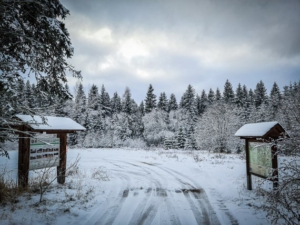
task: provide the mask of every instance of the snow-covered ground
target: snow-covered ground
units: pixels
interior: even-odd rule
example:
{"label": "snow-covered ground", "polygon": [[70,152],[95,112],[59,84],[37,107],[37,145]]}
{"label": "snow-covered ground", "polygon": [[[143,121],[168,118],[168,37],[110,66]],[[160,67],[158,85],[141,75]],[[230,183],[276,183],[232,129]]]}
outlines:
{"label": "snow-covered ground", "polygon": [[[43,196],[44,201],[38,205],[39,197],[38,193],[23,194],[16,203],[11,203],[5,206],[0,206],[0,216],[1,224],[151,224],[268,224],[265,213],[256,211],[253,206],[260,201],[253,191],[246,190],[245,161],[240,155],[228,154],[216,154],[203,151],[153,150],[107,149],[69,149],[68,154],[68,164],[74,161],[79,154],[80,158],[78,168],[73,170],[68,176],[64,185],[59,185],[55,181]],[[6,168],[12,178],[16,178],[17,158],[17,151],[10,151],[10,160],[0,157],[0,168]],[[34,183],[40,179],[40,175],[35,171],[30,171],[30,181]],[[258,178],[253,177],[253,184],[257,182]]]}

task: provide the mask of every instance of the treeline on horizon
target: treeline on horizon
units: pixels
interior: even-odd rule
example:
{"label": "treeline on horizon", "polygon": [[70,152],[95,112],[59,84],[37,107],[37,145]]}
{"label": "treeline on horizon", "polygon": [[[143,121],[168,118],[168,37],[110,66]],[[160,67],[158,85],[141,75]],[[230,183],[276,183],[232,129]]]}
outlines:
{"label": "treeline on horizon", "polygon": [[86,131],[70,134],[68,138],[68,145],[82,147],[135,147],[139,148],[154,147],[163,147],[167,149],[204,149],[219,152],[225,152],[240,151],[242,143],[234,135],[237,129],[245,123],[272,121],[277,120],[288,129],[291,125],[291,121],[286,118],[282,109],[293,102],[293,98],[300,92],[300,81],[292,83],[281,90],[275,81],[269,94],[262,81],[258,82],[254,90],[248,88],[244,85],[238,84],[237,88],[234,90],[229,80],[225,81],[223,93],[218,87],[215,92],[211,88],[207,94],[204,89],[199,96],[190,84],[178,102],[174,94],[168,98],[164,91],[157,97],[154,93],[154,87],[150,84],[144,100],[138,105],[132,97],[130,89],[126,87],[122,97],[116,92],[110,97],[104,86],[99,90],[96,85],[92,85],[86,97],[82,83],[78,83],[75,89],[74,100],[62,99],[55,95],[46,99],[35,93],[35,85],[28,82],[20,82],[17,89],[20,94],[20,101],[25,101],[31,109],[36,109],[41,115],[69,117],[86,127]]}

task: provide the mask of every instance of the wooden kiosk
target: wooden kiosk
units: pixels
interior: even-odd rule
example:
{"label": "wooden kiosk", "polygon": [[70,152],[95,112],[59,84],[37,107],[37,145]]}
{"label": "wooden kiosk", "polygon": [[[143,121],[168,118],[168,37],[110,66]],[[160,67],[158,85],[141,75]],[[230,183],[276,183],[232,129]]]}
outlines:
{"label": "wooden kiosk", "polygon": [[[18,178],[18,185],[24,187],[28,186],[28,174],[30,169],[36,169],[48,167],[57,166],[57,182],[61,184],[65,182],[67,142],[67,133],[72,133],[76,131],[83,131],[86,129],[76,122],[69,118],[45,116],[45,122],[40,116],[20,115],[16,115],[16,118],[20,120],[20,124],[15,127],[19,130],[19,133]],[[30,138],[34,133],[57,134],[57,138],[53,138],[51,142],[42,140],[38,142]]]}
{"label": "wooden kiosk", "polygon": [[279,123],[275,121],[276,122],[266,122],[258,123],[246,124],[239,129],[235,134],[235,136],[245,139],[246,161],[247,188],[247,189],[252,191],[252,182],[251,175],[253,175],[266,179],[274,177],[271,181],[273,182],[273,188],[276,188],[278,184],[278,170],[277,151],[277,147],[275,141],[280,137],[282,137],[285,132],[283,128]]}

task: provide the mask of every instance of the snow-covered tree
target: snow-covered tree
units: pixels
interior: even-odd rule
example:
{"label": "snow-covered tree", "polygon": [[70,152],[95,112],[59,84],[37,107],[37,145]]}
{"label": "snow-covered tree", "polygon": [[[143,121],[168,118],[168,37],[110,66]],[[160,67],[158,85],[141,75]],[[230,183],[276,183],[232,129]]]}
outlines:
{"label": "snow-covered tree", "polygon": [[229,81],[228,79],[227,79],[224,86],[223,97],[224,101],[227,103],[232,103],[234,100],[234,96],[235,98],[234,92],[232,86],[232,85]]}
{"label": "snow-covered tree", "polygon": [[215,100],[218,101],[222,99],[221,93],[218,87],[216,90]]}
{"label": "snow-covered tree", "polygon": [[236,91],[236,98],[235,102],[238,107],[242,107],[244,105],[244,101],[245,99],[243,89],[240,83],[239,83],[237,88]]}
{"label": "snow-covered tree", "polygon": [[282,96],[280,90],[280,89],[275,81],[274,83],[270,93],[270,97],[269,101],[272,108],[270,109],[275,113],[277,113],[277,111],[281,104]]}
{"label": "snow-covered tree", "polygon": [[140,115],[143,116],[145,115],[145,110],[144,103],[142,100],[141,102],[138,109],[140,110],[138,111],[142,114]]}
{"label": "snow-covered tree", "polygon": [[24,92],[25,90],[24,97],[25,95],[25,100],[29,108],[33,108],[34,103],[34,99],[33,99],[34,97],[32,92],[31,85],[29,80],[28,79],[25,85],[25,89]]}
{"label": "snow-covered tree", "polygon": [[248,90],[246,86],[247,85],[243,85],[243,90],[242,88],[243,96],[243,101],[242,99],[243,105],[244,107],[248,107],[250,105],[249,98]]}
{"label": "snow-covered tree", "polygon": [[121,100],[121,99],[116,91],[111,99],[111,102],[110,102],[112,113],[120,113],[122,109]]}
{"label": "snow-covered tree", "polygon": [[99,97],[98,88],[97,86],[93,84],[91,87],[91,88],[88,95],[88,100],[87,104],[88,108],[92,109],[93,110],[98,110],[99,108],[100,101]]}
{"label": "snow-covered tree", "polygon": [[173,93],[170,95],[170,99],[168,105],[169,108],[168,111],[177,110],[178,108],[178,106],[176,98],[174,94]]}
{"label": "snow-covered tree", "polygon": [[84,113],[86,110],[86,105],[87,105],[86,101],[86,97],[83,87],[82,83],[80,83],[82,82],[78,83],[76,87],[75,100],[75,111],[79,114]]}
{"label": "snow-covered tree", "polygon": [[165,92],[162,92],[159,97],[159,100],[157,106],[158,109],[168,112],[168,102]]}
{"label": "snow-covered tree", "polygon": [[[73,113],[72,111],[74,107],[74,102],[72,100],[68,99],[69,100],[61,99],[56,99],[54,111],[55,116],[60,117],[69,117],[74,115],[70,115]],[[66,83],[65,89],[69,91],[69,88],[67,84]]]}
{"label": "snow-covered tree", "polygon": [[195,96],[195,92],[194,88],[190,85],[188,85],[188,87],[184,94],[183,94],[180,105],[181,105],[182,112],[185,114],[186,121],[185,121],[188,126],[194,126],[195,123],[197,119],[197,108]]}
{"label": "snow-covered tree", "polygon": [[208,98],[208,103],[211,104],[215,101],[215,95],[214,91],[210,88],[207,98]]}
{"label": "snow-covered tree", "polygon": [[185,147],[184,148],[188,150],[192,150],[197,149],[197,147],[194,128],[192,125],[187,131],[185,143]]}
{"label": "snow-covered tree", "polygon": [[154,90],[151,84],[150,84],[146,95],[145,104],[145,113],[149,113],[150,112],[154,109],[156,108],[156,95],[152,92],[154,92]]}
{"label": "snow-covered tree", "polygon": [[127,86],[123,95],[122,102],[121,100],[122,108],[122,112],[127,113],[125,114],[131,115],[132,111],[132,102],[130,89]]}
{"label": "snow-covered tree", "polygon": [[208,105],[208,100],[205,90],[202,90],[201,96],[196,95],[196,105],[197,113],[199,116],[203,114],[205,110]]}
{"label": "snow-covered tree", "polygon": [[100,96],[99,98],[100,108],[102,111],[102,116],[107,116],[111,115],[111,114],[110,97],[108,93],[107,93],[105,88],[103,84],[100,91]]}
{"label": "snow-covered tree", "polygon": [[180,149],[184,149],[186,140],[185,137],[185,135],[182,127],[180,127],[178,132],[176,136],[177,137],[177,141],[178,145],[177,148]]}
{"label": "snow-covered tree", "polygon": [[180,102],[181,107],[191,114],[194,115],[196,111],[195,96],[195,92],[194,88],[190,85],[188,85],[187,89],[183,95],[181,99],[181,104]]}
{"label": "snow-covered tree", "polygon": [[255,106],[258,107],[262,104],[265,103],[267,103],[268,96],[267,95],[267,91],[262,80],[259,83],[258,82],[254,91],[255,95]]}

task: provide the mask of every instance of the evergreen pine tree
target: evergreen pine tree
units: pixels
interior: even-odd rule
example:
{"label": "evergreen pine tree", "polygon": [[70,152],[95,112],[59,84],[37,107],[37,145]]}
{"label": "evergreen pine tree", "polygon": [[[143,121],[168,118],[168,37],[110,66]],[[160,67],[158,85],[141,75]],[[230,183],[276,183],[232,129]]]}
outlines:
{"label": "evergreen pine tree", "polygon": [[139,111],[141,114],[141,116],[144,116],[145,114],[144,102],[142,100],[139,106]]}
{"label": "evergreen pine tree", "polygon": [[184,103],[186,98],[185,94],[186,96],[186,93],[184,93],[181,98],[179,104],[179,108],[181,108],[179,109],[184,108]]}
{"label": "evergreen pine tree", "polygon": [[190,85],[188,85],[188,87],[186,91],[183,95],[181,101],[181,107],[190,113],[190,115],[192,115],[194,116],[196,112],[195,92],[194,88]]}
{"label": "evergreen pine tree", "polygon": [[195,101],[196,103],[196,112],[199,117],[202,113],[201,100],[201,98],[197,93]]}
{"label": "evergreen pine tree", "polygon": [[179,129],[179,131],[177,137],[178,148],[181,149],[183,149],[185,146],[185,140],[183,130],[181,126]]}
{"label": "evergreen pine tree", "polygon": [[276,82],[274,82],[273,86],[270,93],[270,102],[272,109],[271,109],[273,113],[274,118],[275,117],[275,113],[276,114],[279,107],[280,107],[282,98],[280,90]]}
{"label": "evergreen pine tree", "polygon": [[222,96],[221,97],[221,93],[219,89],[219,88],[216,89],[216,93],[215,97],[216,101],[217,101],[221,100]]}
{"label": "evergreen pine tree", "polygon": [[249,94],[249,103],[250,105],[254,105],[255,99],[255,94],[251,88],[250,87]]}
{"label": "evergreen pine tree", "polygon": [[34,100],[33,93],[32,95],[31,85],[29,80],[28,79],[25,85],[25,100],[29,108],[33,108]]}
{"label": "evergreen pine tree", "polygon": [[210,88],[209,92],[207,98],[208,96],[208,103],[211,104],[215,101],[215,95],[214,91]]}
{"label": "evergreen pine tree", "polygon": [[151,84],[150,83],[148,90],[147,95],[146,93],[145,106],[145,113],[149,113],[150,112],[154,109],[156,108],[156,96],[153,92],[154,90]]}
{"label": "evergreen pine tree", "polygon": [[122,104],[122,112],[127,113],[125,114],[131,115],[132,111],[132,107],[131,94],[130,90],[127,86],[123,95]]}
{"label": "evergreen pine tree", "polygon": [[[86,96],[84,92],[82,83],[79,83],[77,86],[76,90],[75,103],[75,110],[77,113],[78,114],[84,113],[86,110]],[[79,122],[81,121],[76,121]]]}
{"label": "evergreen pine tree", "polygon": [[[75,107],[73,119],[80,124],[81,124],[85,127],[87,125],[86,120],[87,115],[86,112],[86,105],[87,107],[86,99],[86,95],[85,95],[82,83],[77,83],[75,90],[75,102],[74,107]],[[71,145],[76,145],[79,143],[83,142],[84,137],[86,134],[86,132],[82,132],[78,133],[79,132],[75,132],[69,135],[69,141]]]}
{"label": "evergreen pine tree", "polygon": [[173,145],[172,147],[172,138],[169,138],[165,137],[164,140],[164,148],[165,150],[172,149]]}
{"label": "evergreen pine tree", "polygon": [[194,126],[197,119],[197,108],[195,96],[195,92],[194,88],[190,85],[188,85],[188,87],[181,100],[181,107],[185,116],[184,117],[185,123],[190,126]]}
{"label": "evergreen pine tree", "polygon": [[107,116],[111,115],[111,114],[110,97],[108,93],[106,91],[104,85],[102,85],[100,93],[99,102],[100,108],[102,111],[102,116]]}
{"label": "evergreen pine tree", "polygon": [[238,107],[242,107],[244,104],[244,92],[242,87],[240,83],[239,83],[237,88],[236,91],[236,100],[235,102]]}
{"label": "evergreen pine tree", "polygon": [[254,90],[255,94],[255,106],[258,107],[262,104],[265,103],[267,103],[267,91],[262,80],[256,85],[256,89]]}
{"label": "evergreen pine tree", "polygon": [[176,98],[174,94],[173,93],[170,95],[170,99],[168,105],[169,110],[168,110],[169,112],[173,110],[174,111],[178,109],[178,106]]}
{"label": "evergreen pine tree", "polygon": [[196,149],[196,141],[194,135],[194,129],[192,125],[188,130],[187,133],[186,137],[185,146],[184,148],[188,150],[191,150]]}
{"label": "evergreen pine tree", "polygon": [[243,98],[242,102],[244,102],[242,104],[247,107],[249,106],[249,96],[247,88],[244,84],[243,87],[243,91],[242,89],[243,94]]}
{"label": "evergreen pine tree", "polygon": [[166,112],[168,112],[168,102],[165,92],[162,92],[159,97],[159,102],[158,100],[157,108]]}
{"label": "evergreen pine tree", "polygon": [[121,103],[121,99],[116,91],[111,99],[111,102],[110,102],[112,113],[120,113],[122,109]]}
{"label": "evergreen pine tree", "polygon": [[88,101],[87,105],[89,109],[96,110],[100,109],[99,108],[99,102],[100,104],[99,99],[100,101],[99,97],[98,88],[97,86],[93,84],[89,92],[88,97]]}
{"label": "evergreen pine tree", "polygon": [[231,84],[228,79],[227,79],[224,86],[223,98],[225,102],[230,103],[232,103],[234,100],[234,92]]}
{"label": "evergreen pine tree", "polygon": [[294,82],[293,87],[294,95],[295,95],[300,92],[297,91],[299,91],[300,85],[300,80],[297,84],[297,82]]}
{"label": "evergreen pine tree", "polygon": [[208,104],[208,98],[204,89],[203,88],[201,95],[201,96],[196,95],[196,107],[198,116],[202,115],[204,112]]}
{"label": "evergreen pine tree", "polygon": [[33,98],[33,102],[32,105],[33,103],[32,107],[35,108],[37,107],[37,98],[36,91],[37,93],[35,84],[32,84],[31,87],[32,94]]}
{"label": "evergreen pine tree", "polygon": [[286,100],[290,95],[290,92],[289,87],[285,85],[283,88],[284,92],[283,90],[283,96]]}

